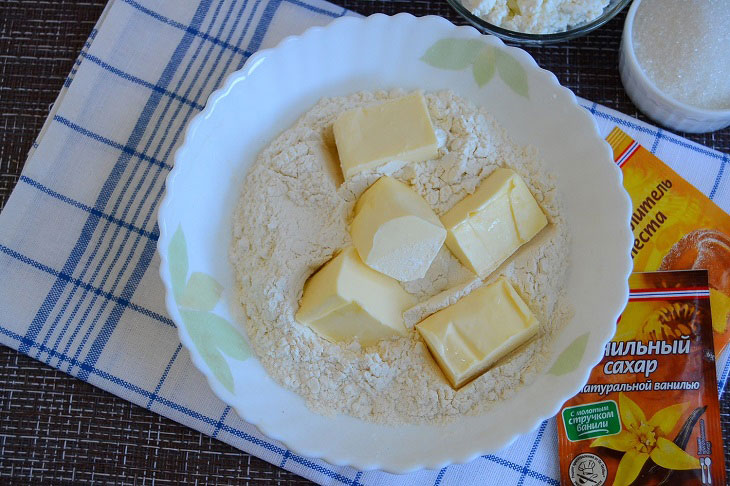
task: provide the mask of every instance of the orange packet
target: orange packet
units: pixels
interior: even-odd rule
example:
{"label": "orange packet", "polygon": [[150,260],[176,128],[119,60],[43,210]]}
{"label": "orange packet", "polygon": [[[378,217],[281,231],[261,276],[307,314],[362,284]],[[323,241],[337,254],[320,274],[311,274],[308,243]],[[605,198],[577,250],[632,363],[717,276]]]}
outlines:
{"label": "orange packet", "polygon": [[606,346],[603,360],[593,368],[588,382],[577,396],[565,403],[557,418],[561,480],[562,486],[648,486],[671,485],[694,486],[722,486],[726,484],[712,333],[708,278],[706,270],[633,273],[629,279],[630,295],[629,302],[618,322],[615,336]]}
{"label": "orange packet", "polygon": [[718,357],[730,340],[730,216],[658,158],[617,127],[605,138],[613,150],[614,160],[621,168],[624,179],[623,183],[633,202],[631,225],[634,235],[634,244],[631,252],[635,271],[706,269],[709,273],[715,352]]}

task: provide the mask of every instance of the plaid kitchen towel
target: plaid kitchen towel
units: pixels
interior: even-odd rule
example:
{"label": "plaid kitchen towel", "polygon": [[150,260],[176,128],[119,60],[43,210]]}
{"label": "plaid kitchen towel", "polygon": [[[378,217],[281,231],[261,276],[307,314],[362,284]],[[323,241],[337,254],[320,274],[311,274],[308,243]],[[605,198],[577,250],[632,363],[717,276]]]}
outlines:
{"label": "plaid kitchen towel", "polygon": [[[381,484],[473,484],[488,477],[491,484],[558,485],[557,444],[554,422],[550,419],[500,453],[484,456],[468,464],[396,477],[379,471],[363,472],[299,456],[264,436],[216,399],[181,347],[173,323],[166,314],[158,271],[156,210],[164,191],[164,181],[185,127],[228,73],[240,68],[253,51],[277,44],[282,38],[348,13],[341,8],[319,0],[241,0],[182,2],[171,0],[112,0],[107,7],[76,62],[29,157],[21,177],[0,218],[0,342],[103,389],[322,484],[376,485]],[[616,124],[664,160],[727,211],[730,207],[730,178],[725,170],[728,157],[603,107],[583,102],[596,118],[604,136]],[[720,379],[721,389],[727,383],[728,366],[723,367]]]}

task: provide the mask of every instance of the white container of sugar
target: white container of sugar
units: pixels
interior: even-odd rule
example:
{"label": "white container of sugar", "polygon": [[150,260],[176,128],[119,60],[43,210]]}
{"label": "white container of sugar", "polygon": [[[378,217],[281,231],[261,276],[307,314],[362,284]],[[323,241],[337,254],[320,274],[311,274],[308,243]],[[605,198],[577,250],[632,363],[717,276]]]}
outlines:
{"label": "white container of sugar", "polygon": [[730,125],[730,0],[634,0],[626,18],[622,39],[619,64],[621,78],[628,95],[639,109],[654,120],[674,130],[697,133],[713,131]]}

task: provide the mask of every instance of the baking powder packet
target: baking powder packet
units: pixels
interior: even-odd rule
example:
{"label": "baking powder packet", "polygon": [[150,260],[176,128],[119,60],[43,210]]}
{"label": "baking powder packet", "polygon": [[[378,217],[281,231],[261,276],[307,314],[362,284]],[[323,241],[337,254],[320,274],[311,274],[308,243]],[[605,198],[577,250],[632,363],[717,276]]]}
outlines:
{"label": "baking powder packet", "polygon": [[715,353],[718,357],[730,341],[730,219],[729,215],[655,156],[618,128],[614,128],[606,138],[613,150],[614,159],[623,172],[623,183],[633,202],[631,225],[634,235],[634,243],[631,252],[635,271],[708,269],[713,319]]}
{"label": "baking powder packet", "polygon": [[633,273],[629,280],[630,294],[629,303],[619,319],[615,336],[606,346],[603,360],[593,368],[588,381],[579,394],[566,403],[557,417],[561,478],[562,486],[657,486],[661,485],[724,486],[726,482],[716,377],[708,273],[704,270]]}

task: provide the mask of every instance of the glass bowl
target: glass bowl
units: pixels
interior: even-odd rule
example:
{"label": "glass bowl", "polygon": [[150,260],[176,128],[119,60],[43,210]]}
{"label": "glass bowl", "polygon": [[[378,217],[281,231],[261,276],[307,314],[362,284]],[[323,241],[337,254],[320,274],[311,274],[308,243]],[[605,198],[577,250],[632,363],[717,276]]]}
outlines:
{"label": "glass bowl", "polygon": [[461,0],[446,0],[450,5],[471,24],[479,30],[486,33],[495,35],[505,40],[527,44],[549,44],[568,40],[582,36],[598,28],[606,23],[619,13],[631,0],[611,0],[600,16],[589,22],[572,27],[564,31],[547,34],[532,34],[510,30],[490,23],[483,19],[474,15],[463,5]]}

